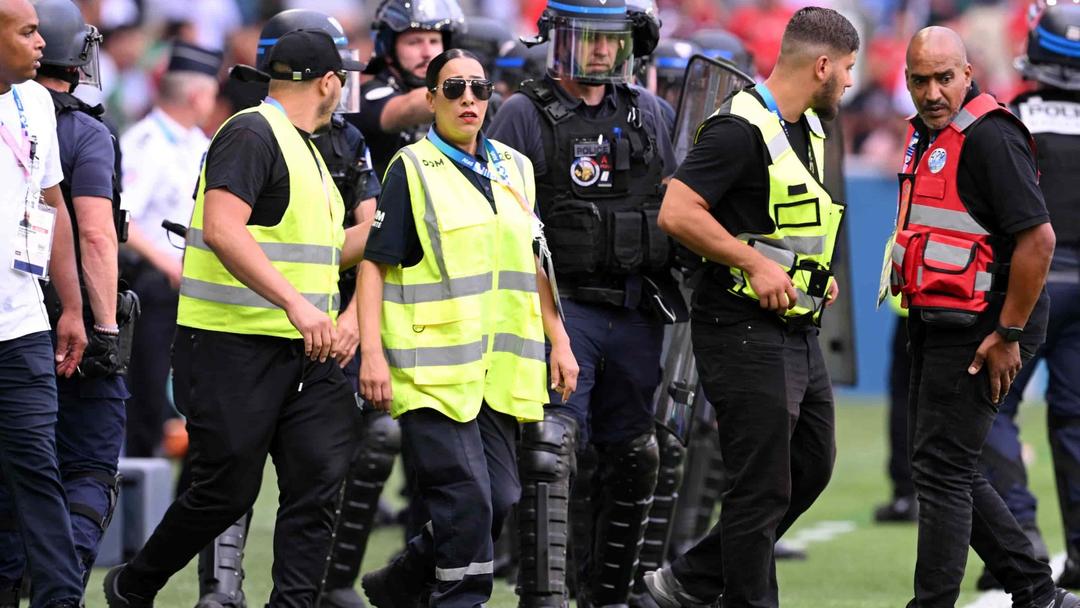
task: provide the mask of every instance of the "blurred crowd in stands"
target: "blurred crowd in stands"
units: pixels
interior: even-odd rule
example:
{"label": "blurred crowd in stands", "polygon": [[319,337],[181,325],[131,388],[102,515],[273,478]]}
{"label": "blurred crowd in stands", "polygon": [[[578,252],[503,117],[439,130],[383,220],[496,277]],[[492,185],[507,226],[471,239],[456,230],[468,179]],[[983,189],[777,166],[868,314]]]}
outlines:
{"label": "blurred crowd in stands", "polygon": [[[1005,102],[1026,88],[1012,64],[1025,43],[1028,0],[819,0],[815,2],[772,0],[657,0],[665,38],[685,38],[698,29],[722,27],[737,34],[752,52],[759,78],[770,73],[785,25],[793,12],[805,4],[827,5],[845,14],[860,30],[862,41],[856,86],[845,95],[843,115],[849,170],[893,172],[902,146],[903,118],[914,111],[904,84],[904,50],[912,33],[929,24],[944,24],[959,31],[967,44],[978,84]],[[337,16],[364,58],[372,52],[368,27],[378,0],[80,0],[89,21],[104,31],[102,100],[113,122],[121,131],[151,110],[158,81],[166,63],[171,42],[177,39],[225,52],[224,68],[239,63],[254,64],[260,26],[267,17],[285,8],[313,8]],[[519,35],[534,35],[536,21],[545,4],[544,0],[461,0],[466,14],[482,14],[513,25]],[[205,127],[209,134],[235,109],[229,98],[231,88],[223,86],[217,116]]]}

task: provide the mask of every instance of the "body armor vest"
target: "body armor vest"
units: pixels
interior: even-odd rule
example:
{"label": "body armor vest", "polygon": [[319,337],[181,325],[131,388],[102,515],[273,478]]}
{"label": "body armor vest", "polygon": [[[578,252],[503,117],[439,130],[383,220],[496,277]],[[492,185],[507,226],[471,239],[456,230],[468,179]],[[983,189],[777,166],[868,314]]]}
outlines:
{"label": "body armor vest", "polygon": [[526,81],[521,90],[534,104],[543,118],[541,128],[548,171],[536,183],[538,204],[559,277],[570,286],[592,284],[596,272],[607,277],[646,273],[668,268],[672,249],[670,241],[657,225],[661,196],[662,163],[655,140],[645,129],[636,100],[638,93],[626,86],[615,86],[616,111],[607,117],[589,118],[565,106],[547,81]]}
{"label": "body armor vest", "polygon": [[1080,157],[1080,94],[1065,91],[1045,90],[1022,95],[1013,101],[1013,109],[1031,133],[1038,147],[1037,161],[1041,172],[1040,184],[1059,244],[1064,245],[1080,246],[1080,175],[1076,168],[1076,159]]}

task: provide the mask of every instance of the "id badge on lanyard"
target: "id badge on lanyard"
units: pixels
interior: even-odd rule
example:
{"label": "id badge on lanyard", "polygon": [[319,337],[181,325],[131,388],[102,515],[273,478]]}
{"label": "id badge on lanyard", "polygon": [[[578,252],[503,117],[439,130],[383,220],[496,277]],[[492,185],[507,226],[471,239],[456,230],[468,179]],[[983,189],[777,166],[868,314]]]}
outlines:
{"label": "id badge on lanyard", "polygon": [[40,158],[37,152],[37,138],[29,134],[28,123],[18,90],[13,87],[12,91],[21,124],[21,141],[17,140],[4,123],[0,120],[0,138],[11,150],[24,174],[27,183],[24,198],[23,213],[16,223],[13,244],[11,268],[42,280],[48,280],[48,270],[52,247],[56,216],[56,210],[45,203],[38,181]]}

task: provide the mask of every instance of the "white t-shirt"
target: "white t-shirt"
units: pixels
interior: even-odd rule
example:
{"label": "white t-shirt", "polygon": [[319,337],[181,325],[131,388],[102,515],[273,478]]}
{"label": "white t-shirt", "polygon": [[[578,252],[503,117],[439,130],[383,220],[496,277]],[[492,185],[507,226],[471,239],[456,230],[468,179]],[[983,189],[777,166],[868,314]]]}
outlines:
{"label": "white t-shirt", "polygon": [[[29,275],[12,269],[13,252],[19,222],[24,216],[28,181],[11,148],[0,139],[0,341],[6,341],[37,332],[49,330],[50,326],[37,279]],[[56,133],[54,107],[49,92],[43,87],[32,80],[12,87],[18,92],[28,124],[28,130],[32,141],[36,138],[36,157],[40,159],[30,179],[43,189],[59,184],[63,178]],[[22,141],[21,123],[13,91],[0,95],[0,120],[18,143]]]}

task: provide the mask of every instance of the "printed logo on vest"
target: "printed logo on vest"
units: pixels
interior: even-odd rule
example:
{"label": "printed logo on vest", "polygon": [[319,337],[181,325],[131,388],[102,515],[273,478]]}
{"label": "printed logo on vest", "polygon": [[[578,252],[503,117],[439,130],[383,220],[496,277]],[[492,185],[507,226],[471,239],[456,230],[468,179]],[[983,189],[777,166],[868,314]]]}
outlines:
{"label": "printed logo on vest", "polygon": [[928,160],[928,165],[931,172],[935,174],[940,172],[944,167],[947,161],[947,154],[946,150],[942,148],[939,148],[932,151]]}
{"label": "printed logo on vest", "polygon": [[578,157],[573,163],[571,167],[571,179],[578,185],[582,187],[588,187],[596,184],[600,177],[600,167],[592,157]]}

